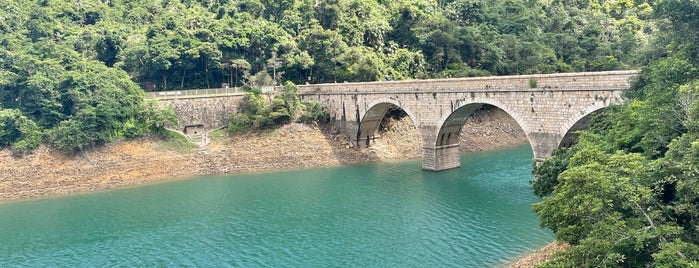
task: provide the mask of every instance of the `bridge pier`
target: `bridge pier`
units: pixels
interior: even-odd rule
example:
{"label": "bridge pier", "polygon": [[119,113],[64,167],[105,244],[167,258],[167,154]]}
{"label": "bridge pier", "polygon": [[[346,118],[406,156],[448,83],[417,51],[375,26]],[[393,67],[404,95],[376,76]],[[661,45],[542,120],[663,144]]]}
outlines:
{"label": "bridge pier", "polygon": [[551,156],[554,150],[558,148],[561,141],[562,141],[563,137],[557,133],[537,132],[531,132],[527,133],[533,153],[534,159],[537,163],[542,162],[547,159]]}
{"label": "bridge pier", "polygon": [[460,167],[460,163],[459,144],[455,144],[451,145],[442,146],[434,147],[423,147],[423,152],[422,169],[430,171],[439,171],[451,169]]}

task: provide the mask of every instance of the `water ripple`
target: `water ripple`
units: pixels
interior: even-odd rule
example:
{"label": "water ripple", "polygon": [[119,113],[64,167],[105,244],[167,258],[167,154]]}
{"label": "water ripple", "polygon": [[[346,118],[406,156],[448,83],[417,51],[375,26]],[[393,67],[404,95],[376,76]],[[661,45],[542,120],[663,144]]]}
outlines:
{"label": "water ripple", "polygon": [[462,168],[438,173],[423,172],[416,161],[374,164],[228,177],[210,177],[94,194],[13,203],[0,206],[0,267],[181,266],[284,267],[472,267],[495,266],[551,241],[551,232],[537,228],[537,217],[531,212],[530,204],[535,201],[528,183],[532,152],[527,146],[510,150],[463,156]]}

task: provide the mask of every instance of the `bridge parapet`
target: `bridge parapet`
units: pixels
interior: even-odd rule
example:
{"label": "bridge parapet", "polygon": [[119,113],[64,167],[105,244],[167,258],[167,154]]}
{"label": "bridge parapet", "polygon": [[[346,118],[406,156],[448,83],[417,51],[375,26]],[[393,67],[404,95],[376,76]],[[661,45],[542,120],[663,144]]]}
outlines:
{"label": "bridge parapet", "polygon": [[[508,92],[554,90],[559,91],[578,91],[583,90],[588,91],[621,90],[629,88],[629,78],[636,76],[639,71],[635,70],[628,71],[618,71],[544,74],[526,75],[459,78],[441,79],[388,81],[355,83],[343,83],[304,85],[299,86],[299,94],[303,95],[322,94],[379,94],[395,92],[400,93],[422,93],[426,92],[435,93],[464,92]],[[529,81],[536,81],[536,86],[531,85]]]}

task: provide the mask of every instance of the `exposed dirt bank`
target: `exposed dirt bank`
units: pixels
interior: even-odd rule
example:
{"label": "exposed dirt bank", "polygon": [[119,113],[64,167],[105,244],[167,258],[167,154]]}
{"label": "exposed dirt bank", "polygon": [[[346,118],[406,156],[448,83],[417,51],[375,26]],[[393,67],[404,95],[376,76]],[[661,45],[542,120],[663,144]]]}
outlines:
{"label": "exposed dirt bank", "polygon": [[[178,152],[158,140],[147,138],[130,141],[120,141],[72,156],[67,156],[44,147],[37,149],[34,153],[21,157],[12,156],[8,149],[0,152],[0,202],[14,200],[79,192],[96,191],[170,179],[202,175],[254,172],[283,169],[336,165],[372,161],[421,158],[421,143],[417,130],[407,117],[402,119],[389,119],[382,127],[382,137],[369,148],[357,149],[351,148],[346,138],[326,126],[315,126],[292,124],[275,129],[256,133],[225,135],[214,139],[205,149],[195,149],[188,152]],[[476,112],[465,124],[461,143],[463,152],[487,150],[526,142],[526,138],[513,119],[497,108]]]}
{"label": "exposed dirt bank", "polygon": [[556,242],[553,242],[542,248],[518,260],[514,263],[507,267],[510,268],[523,268],[536,267],[536,265],[541,263],[553,257],[555,253],[569,248],[569,245]]}

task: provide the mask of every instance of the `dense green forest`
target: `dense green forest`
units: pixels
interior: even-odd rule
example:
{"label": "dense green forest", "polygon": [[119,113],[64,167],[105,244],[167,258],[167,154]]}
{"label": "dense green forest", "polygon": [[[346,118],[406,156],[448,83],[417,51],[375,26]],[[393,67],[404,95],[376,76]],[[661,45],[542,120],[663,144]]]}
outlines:
{"label": "dense green forest", "polygon": [[[692,0],[225,0],[0,0],[0,147],[10,147],[17,152],[27,152],[44,142],[68,152],[115,140],[160,131],[174,115],[143,101],[144,91],[220,87],[222,83],[251,88],[247,112],[232,119],[232,130],[290,120],[299,104],[293,84],[306,83],[588,71],[643,68],[642,73],[633,88],[626,92],[627,104],[611,108],[597,116],[591,129],[580,133],[579,142],[536,167],[535,192],[545,198],[533,207],[545,226],[555,231],[557,238],[575,246],[548,264],[552,267],[605,266],[634,267],[699,267],[699,78],[699,2]],[[256,87],[284,83],[284,92],[269,104],[261,103]],[[322,107],[308,104],[307,118],[322,117]]]}
{"label": "dense green forest", "polygon": [[545,198],[533,208],[541,218],[541,224],[554,230],[557,238],[575,246],[547,265],[549,267],[699,267],[699,44],[699,2],[687,0],[655,1],[653,17],[659,30],[653,39],[651,53],[645,55],[643,71],[634,87],[626,92],[627,104],[609,109],[595,119],[591,129],[582,132],[578,143],[570,148],[557,151],[554,157],[534,168],[538,178],[534,185],[535,192]]}
{"label": "dense green forest", "polygon": [[628,0],[538,0],[420,0],[414,1],[350,0],[91,0],[0,0],[0,146],[10,146],[20,152],[29,150],[46,141],[60,149],[71,151],[160,129],[169,117],[143,102],[142,91],[220,87],[224,83],[234,86],[266,86],[285,81],[304,83],[539,73],[625,69],[639,67],[639,54],[644,54],[655,28],[652,18],[653,8],[649,2]]}
{"label": "dense green forest", "polygon": [[4,1],[0,28],[3,32],[3,46],[14,58],[18,54],[37,54],[41,58],[62,59],[70,53],[81,60],[97,61],[106,66],[126,71],[137,84],[158,89],[204,88],[219,87],[223,81],[237,86],[247,81],[291,80],[295,83],[374,80],[478,75],[492,75],[623,69],[637,66],[636,55],[643,50],[653,26],[649,21],[653,9],[648,3],[629,0],[600,1],[444,0],[439,1],[307,0],[274,0],[104,1]]}

